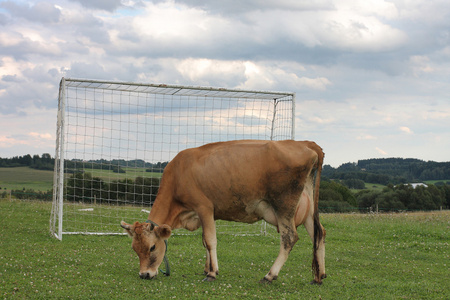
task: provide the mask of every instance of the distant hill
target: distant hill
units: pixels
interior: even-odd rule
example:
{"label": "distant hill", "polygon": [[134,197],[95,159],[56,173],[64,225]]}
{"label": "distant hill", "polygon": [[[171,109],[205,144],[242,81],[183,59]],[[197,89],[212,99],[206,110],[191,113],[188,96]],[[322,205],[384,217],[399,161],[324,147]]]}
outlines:
{"label": "distant hill", "polygon": [[360,160],[356,163],[347,163],[335,168],[325,164],[322,175],[327,178],[333,179],[348,180],[352,179],[361,180],[365,182],[385,184],[391,183],[394,184],[430,180],[450,180],[450,162],[443,162],[425,161],[417,159],[407,158],[384,158],[380,159],[370,159]]}

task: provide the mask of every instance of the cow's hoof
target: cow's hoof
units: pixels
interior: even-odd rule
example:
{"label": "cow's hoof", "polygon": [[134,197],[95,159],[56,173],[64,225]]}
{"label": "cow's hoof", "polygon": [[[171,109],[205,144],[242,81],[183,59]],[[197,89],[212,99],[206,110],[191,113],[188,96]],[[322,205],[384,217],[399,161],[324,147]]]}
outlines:
{"label": "cow's hoof", "polygon": [[[204,270],[203,275],[208,275],[209,272],[205,271]],[[216,275],[219,275],[219,271],[216,271]]]}
{"label": "cow's hoof", "polygon": [[314,280],[309,283],[312,285],[322,285],[322,281],[318,282],[315,280]]}
{"label": "cow's hoof", "polygon": [[212,282],[216,280],[216,277],[210,276],[208,275],[207,277],[203,279],[203,281],[210,282]]}
{"label": "cow's hoof", "polygon": [[272,281],[268,279],[265,277],[258,282],[261,284],[271,284],[272,282]]}

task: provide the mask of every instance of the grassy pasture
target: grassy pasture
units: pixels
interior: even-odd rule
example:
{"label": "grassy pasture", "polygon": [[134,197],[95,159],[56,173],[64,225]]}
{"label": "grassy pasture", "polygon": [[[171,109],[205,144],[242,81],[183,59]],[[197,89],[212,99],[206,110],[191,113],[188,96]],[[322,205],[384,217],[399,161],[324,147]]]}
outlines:
{"label": "grassy pasture", "polygon": [[27,167],[17,167],[13,168],[0,168],[0,186],[2,189],[13,190],[32,189],[38,191],[46,191],[52,189],[53,181],[53,171],[39,170],[34,169]]}
{"label": "grassy pasture", "polygon": [[[46,191],[52,189],[53,183],[53,171],[38,170],[27,167],[15,167],[13,168],[0,168],[0,186],[1,190],[13,190],[32,189],[36,191]],[[153,178],[160,178],[163,173],[151,172],[146,172],[144,168],[125,168],[121,168],[127,172],[125,173],[114,173],[113,171],[96,169],[86,169],[85,171],[92,174],[93,177],[99,177],[107,182],[111,182],[113,180],[125,179],[125,178],[134,180],[136,177]],[[71,174],[66,174],[66,178],[70,178]]]}
{"label": "grassy pasture", "polygon": [[[365,182],[365,189],[373,191],[382,191],[386,186],[381,184],[371,183]],[[357,193],[358,192],[363,190],[361,189],[350,189],[353,193]]]}
{"label": "grassy pasture", "polygon": [[93,177],[98,177],[108,182],[114,180],[125,179],[133,179],[133,181],[136,177],[153,178],[161,178],[162,173],[154,172],[146,172],[146,168],[138,168],[122,167],[120,168],[126,172],[124,173],[115,173],[111,170],[91,169],[85,169],[85,172],[92,174]]}
{"label": "grassy pasture", "polygon": [[[376,190],[380,191],[385,187],[386,187],[385,185],[372,183],[365,183],[365,187],[370,190]],[[358,191],[360,190],[355,190]]]}
{"label": "grassy pasture", "polygon": [[236,236],[221,233],[218,237],[219,247],[218,251],[220,272],[217,280],[212,283],[202,282],[205,252],[201,244],[201,229],[190,235],[175,234],[169,241],[168,257],[171,264],[172,276],[166,277],[161,274],[154,280],[141,280],[138,276],[138,259],[131,247],[131,240],[125,236],[77,236],[65,235],[62,242],[50,237],[48,230],[50,203],[0,200],[0,216],[3,224],[0,233],[0,298],[66,298],[175,299],[193,298],[202,299],[218,298],[263,299],[450,299],[449,268],[450,212],[366,215],[358,214],[321,214],[321,220],[327,231],[326,248],[327,278],[322,286],[313,286],[308,284],[312,277],[310,269],[312,247],[304,229],[299,227],[299,240],[282,270],[278,279],[268,286],[257,283],[269,269],[279,250],[279,237],[273,233],[266,236]]}
{"label": "grassy pasture", "polygon": [[450,181],[450,179],[445,179],[447,180],[430,180],[424,181],[424,183],[429,184],[443,183],[447,183],[447,185]]}

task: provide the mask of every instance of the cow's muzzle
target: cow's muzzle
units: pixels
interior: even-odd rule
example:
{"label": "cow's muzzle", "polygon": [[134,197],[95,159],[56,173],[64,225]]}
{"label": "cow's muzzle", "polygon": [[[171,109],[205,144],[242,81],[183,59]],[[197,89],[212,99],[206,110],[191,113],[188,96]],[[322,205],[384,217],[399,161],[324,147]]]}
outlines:
{"label": "cow's muzzle", "polygon": [[139,273],[140,278],[143,279],[148,279],[148,280],[152,279],[157,275],[153,275],[153,276],[148,272],[144,272],[146,273]]}

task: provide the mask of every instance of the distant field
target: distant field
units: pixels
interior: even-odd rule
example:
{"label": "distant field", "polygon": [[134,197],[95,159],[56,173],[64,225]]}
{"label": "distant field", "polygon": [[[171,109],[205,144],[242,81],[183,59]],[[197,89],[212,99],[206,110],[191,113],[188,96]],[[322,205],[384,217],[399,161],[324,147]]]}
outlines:
{"label": "distant field", "polygon": [[450,183],[450,179],[446,179],[448,180],[432,180],[424,181],[424,183],[429,184],[444,183],[450,184],[448,183]]}
{"label": "distant field", "polygon": [[87,299],[298,299],[450,299],[450,284],[448,280],[450,255],[449,211],[422,213],[380,214],[321,214],[321,220],[327,231],[326,242],[326,270],[328,275],[322,286],[310,285],[312,247],[311,242],[304,229],[299,227],[299,240],[292,251],[277,280],[267,286],[257,283],[268,271],[278,253],[280,240],[277,234],[265,236],[237,236],[226,234],[218,234],[218,255],[220,271],[216,282],[202,282],[205,253],[201,240],[201,229],[190,235],[175,235],[169,239],[168,256],[172,274],[168,277],[161,274],[152,280],[143,280],[138,277],[139,260],[131,248],[131,240],[126,236],[82,236],[66,235],[61,242],[49,236],[48,229],[51,203],[28,201],[16,201],[0,200],[0,218],[2,222],[0,233],[0,297],[7,299],[60,299],[64,298]]}
{"label": "distant field", "polygon": [[133,181],[136,177],[153,178],[160,178],[162,175],[162,173],[150,172],[146,172],[146,168],[131,168],[121,167],[127,173],[114,173],[113,171],[96,169],[85,169],[86,173],[91,173],[93,177],[99,177],[104,180],[108,182],[115,180],[127,178],[128,179],[133,179]]}
{"label": "distant field", "polygon": [[[0,185],[1,191],[8,190],[13,190],[32,189],[36,191],[46,191],[52,189],[53,181],[53,171],[48,171],[38,170],[27,167],[16,167],[14,168],[0,168]],[[115,180],[127,178],[128,179],[134,179],[137,177],[158,178],[162,177],[162,173],[145,172],[145,168],[123,168],[127,173],[115,173],[112,171],[92,169],[85,170],[90,173],[95,177],[99,177],[108,182]],[[70,173],[65,175],[69,177]]]}
{"label": "distant field", "polygon": [[53,179],[53,171],[47,171],[32,169],[28,167],[18,167],[14,168],[0,168],[0,186],[2,190],[9,190],[14,189],[12,190],[32,189],[36,191],[46,191],[52,189]]}
{"label": "distant field", "polygon": [[382,190],[385,186],[386,185],[379,184],[369,183],[365,183],[366,188],[372,190]]}
{"label": "distant field", "polygon": [[[369,190],[382,191],[383,188],[386,187],[385,185],[372,183],[365,183],[365,189]],[[353,193],[357,193],[358,192],[363,190],[361,189],[350,189]]]}
{"label": "distant field", "polygon": [[[387,186],[385,185],[373,183],[365,183],[365,188],[369,190],[381,191]],[[419,181],[416,182],[422,182],[428,184],[434,184],[444,182],[444,183],[449,182],[450,182],[450,179],[446,180],[437,180]],[[355,189],[351,189],[351,191],[356,193],[357,192],[362,190]],[[417,183],[415,182],[410,182],[413,183]]]}

